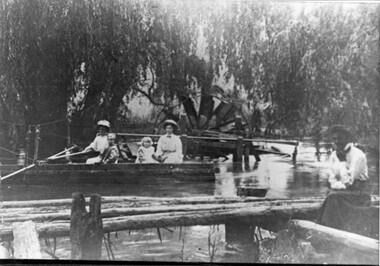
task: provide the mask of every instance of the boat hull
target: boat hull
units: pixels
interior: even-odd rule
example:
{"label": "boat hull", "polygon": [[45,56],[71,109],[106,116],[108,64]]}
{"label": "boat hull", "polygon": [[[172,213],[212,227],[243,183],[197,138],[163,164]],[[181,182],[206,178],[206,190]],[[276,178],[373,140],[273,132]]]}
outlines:
{"label": "boat hull", "polygon": [[[100,184],[100,183],[127,184],[133,184],[140,183],[152,180],[191,182],[197,181],[204,182],[211,182],[215,181],[215,171],[213,163],[194,163],[172,164],[144,164],[122,163],[123,164],[97,165],[75,164],[43,164],[27,170],[19,174],[10,177],[2,181],[2,184],[55,184],[57,185],[67,183]],[[3,177],[24,167],[16,165],[3,165],[0,169]]]}

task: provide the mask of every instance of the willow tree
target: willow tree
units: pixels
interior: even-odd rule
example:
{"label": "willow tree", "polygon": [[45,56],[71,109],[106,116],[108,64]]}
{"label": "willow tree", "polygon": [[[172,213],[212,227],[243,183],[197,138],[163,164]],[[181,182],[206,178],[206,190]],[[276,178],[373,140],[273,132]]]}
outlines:
{"label": "willow tree", "polygon": [[342,4],[326,4],[314,5],[310,11],[304,10],[297,15],[288,3],[264,3],[238,1],[224,3],[215,8],[213,12],[205,13],[204,20],[207,24],[207,37],[211,60],[217,69],[224,61],[227,66],[226,79],[234,78],[236,95],[243,91],[248,92],[248,99],[268,102],[270,107],[266,111],[267,125],[286,128],[290,132],[296,135],[304,134],[304,130],[317,126],[328,126],[334,123],[346,123],[356,130],[360,129],[364,135],[377,135],[378,90],[379,74],[376,68],[379,56],[378,41],[379,34],[378,5],[363,5],[357,8]]}
{"label": "willow tree", "polygon": [[[322,4],[300,14],[295,14],[289,3],[264,3],[245,1],[225,1],[217,4],[212,1],[125,1],[87,0],[81,1],[1,0],[0,13],[0,113],[2,121],[1,142],[14,144],[23,142],[25,128],[19,125],[51,123],[42,141],[62,147],[65,141],[65,118],[71,118],[74,138],[89,138],[95,120],[107,118],[116,126],[124,124],[129,99],[142,94],[155,106],[168,111],[183,105],[188,113],[192,113],[189,118],[195,127],[201,127],[200,115],[195,112],[193,103],[198,99],[205,118],[212,108],[208,96],[226,97],[245,109],[248,101],[269,103],[262,117],[269,127],[284,128],[294,134],[303,134],[302,129],[308,129],[317,124],[324,126],[341,121],[361,129],[363,135],[373,134],[378,128],[378,89],[379,75],[376,66],[378,62],[378,7],[373,4],[354,9],[339,5]],[[224,96],[215,84],[218,79],[233,80],[234,90]],[[203,49],[202,56],[197,52]]]}
{"label": "willow tree", "polygon": [[[3,0],[1,6],[1,58],[1,83],[2,95],[1,114],[3,121],[7,115],[11,124],[40,124],[46,122],[60,122],[67,117],[73,120],[73,135],[79,138],[88,134],[92,124],[97,120],[103,118],[111,120],[112,124],[117,125],[124,121],[123,113],[127,108],[125,102],[138,93],[143,94],[155,105],[167,108],[174,107],[188,94],[192,77],[196,75],[201,82],[203,62],[192,55],[196,45],[196,21],[192,21],[183,14],[190,5],[182,2],[174,2],[170,5],[160,1],[113,1],[90,0],[82,1],[45,1],[41,0],[21,1],[11,1]],[[48,141],[62,147],[65,139],[64,123],[49,131],[54,137]],[[19,138],[15,137],[15,142],[24,142]],[[52,141],[58,137],[62,142]],[[8,132],[3,131],[5,139]]]}
{"label": "willow tree", "polygon": [[379,101],[379,73],[377,68],[379,61],[379,48],[378,44],[379,36],[379,5],[361,5],[356,9],[344,10],[344,6],[333,6],[327,5],[315,10],[311,15],[300,17],[311,26],[307,28],[309,39],[309,48],[303,58],[303,70],[306,76],[306,92],[305,103],[301,111],[305,112],[306,116],[313,118],[326,126],[338,123],[346,123],[356,135],[357,139],[371,136],[378,136],[379,121],[377,117]]}
{"label": "willow tree", "polygon": [[49,134],[41,134],[45,143],[50,140],[52,145],[59,143],[62,147],[65,143],[65,137],[62,133],[65,126],[66,110],[67,90],[73,77],[73,73],[70,63],[70,51],[64,49],[59,31],[60,20],[64,15],[67,8],[67,3],[59,1],[49,1],[48,6],[46,1],[10,1],[2,0],[0,7],[0,52],[0,65],[1,115],[3,134],[1,142],[4,146],[9,139],[13,139],[13,150],[17,144],[24,145],[23,140],[26,130],[26,125],[42,124],[42,132],[46,133],[48,128]]}

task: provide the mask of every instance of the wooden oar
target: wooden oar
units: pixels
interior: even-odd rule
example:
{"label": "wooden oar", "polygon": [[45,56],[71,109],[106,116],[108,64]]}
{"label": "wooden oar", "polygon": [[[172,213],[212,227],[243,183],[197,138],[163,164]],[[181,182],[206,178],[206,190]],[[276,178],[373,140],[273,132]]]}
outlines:
{"label": "wooden oar", "polygon": [[66,154],[64,155],[52,157],[49,157],[48,160],[53,160],[69,157],[77,155],[87,154],[95,151],[89,150],[85,151],[87,150],[79,152],[66,155]]}
{"label": "wooden oar", "polygon": [[57,156],[62,154],[63,153],[64,153],[71,150],[75,148],[76,146],[75,145],[70,148],[66,149],[62,151],[47,158],[46,160],[48,160],[52,159]]}
{"label": "wooden oar", "polygon": [[14,172],[3,177],[1,177],[1,181],[2,181],[8,178],[20,173],[32,168],[36,166],[36,164],[32,164],[28,166]]}
{"label": "wooden oar", "polygon": [[[57,155],[72,149],[76,146],[71,147],[73,148],[67,149],[55,155],[49,157],[45,160],[53,160],[61,158],[63,158],[74,155],[85,154],[93,151],[84,151],[76,153],[74,153],[69,155],[55,156]],[[3,177],[1,177],[1,181],[2,181],[17,174],[21,173],[36,166],[36,163],[30,165],[18,170]]]}

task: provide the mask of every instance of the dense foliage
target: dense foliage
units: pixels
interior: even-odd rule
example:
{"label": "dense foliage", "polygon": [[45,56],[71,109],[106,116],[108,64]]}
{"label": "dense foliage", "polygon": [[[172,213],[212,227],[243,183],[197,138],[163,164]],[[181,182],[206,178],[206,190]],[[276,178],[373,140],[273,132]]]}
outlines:
{"label": "dense foliage", "polygon": [[[0,0],[0,137],[2,146],[15,149],[17,145],[23,145],[27,125],[46,124],[44,140],[54,141],[61,148],[65,141],[66,119],[72,117],[72,135],[77,138],[88,135],[90,128],[82,127],[102,118],[109,119],[115,127],[123,125],[128,108],[127,104],[130,99],[142,94],[155,106],[169,110],[177,108],[190,97],[194,101],[199,100],[199,95],[212,95],[234,103],[250,118],[261,102],[268,107],[260,110],[260,118],[264,125],[282,129],[293,135],[302,135],[336,123],[343,123],[351,126],[361,137],[378,136],[379,76],[379,6],[375,4],[354,5],[344,4],[298,4],[303,10],[297,13],[293,5],[282,2],[266,3],[243,1],[166,1],[48,0]],[[233,82],[233,90],[222,93],[216,82],[221,79]]]}

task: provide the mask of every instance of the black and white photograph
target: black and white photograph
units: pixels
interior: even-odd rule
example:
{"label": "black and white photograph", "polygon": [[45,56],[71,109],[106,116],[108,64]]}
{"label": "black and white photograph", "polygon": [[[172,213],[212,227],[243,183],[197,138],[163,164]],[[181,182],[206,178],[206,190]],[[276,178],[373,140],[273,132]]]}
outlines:
{"label": "black and white photograph", "polygon": [[380,1],[194,0],[0,0],[0,264],[161,264],[286,264],[379,265],[379,205]]}

